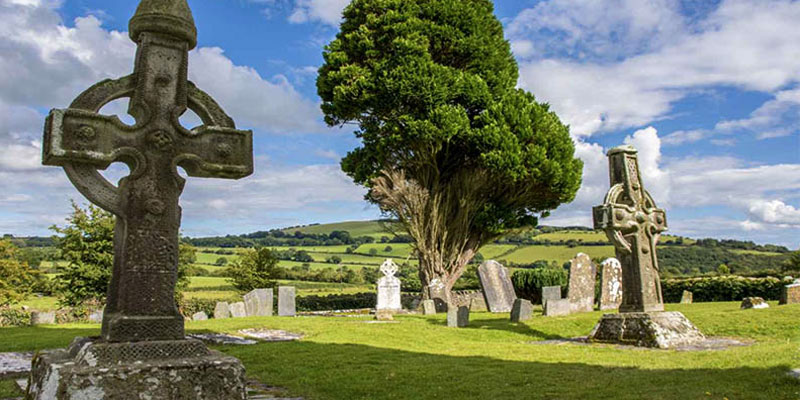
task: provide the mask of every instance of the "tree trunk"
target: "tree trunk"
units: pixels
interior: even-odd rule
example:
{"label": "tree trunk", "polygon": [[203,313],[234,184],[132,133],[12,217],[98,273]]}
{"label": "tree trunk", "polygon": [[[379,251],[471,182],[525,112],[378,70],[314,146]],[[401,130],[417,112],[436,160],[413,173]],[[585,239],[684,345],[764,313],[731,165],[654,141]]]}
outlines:
{"label": "tree trunk", "polygon": [[[467,263],[473,258],[477,251],[477,241],[468,241],[472,246],[464,249],[460,254],[456,255],[442,254],[442,251],[431,251],[424,255],[420,251],[419,262],[420,266],[419,273],[420,280],[422,287],[422,296],[423,300],[434,300],[437,312],[446,312],[448,305],[452,303],[452,298],[451,291],[457,280],[463,275]],[[445,266],[443,261],[436,262],[435,260],[444,260],[446,259],[453,259],[449,266]]]}

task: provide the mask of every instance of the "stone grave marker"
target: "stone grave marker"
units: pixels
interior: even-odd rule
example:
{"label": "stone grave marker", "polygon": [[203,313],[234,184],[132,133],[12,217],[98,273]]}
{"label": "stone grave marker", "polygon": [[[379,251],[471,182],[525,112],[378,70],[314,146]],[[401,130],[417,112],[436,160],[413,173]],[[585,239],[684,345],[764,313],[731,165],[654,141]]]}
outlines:
{"label": "stone grave marker", "polygon": [[32,311],[31,314],[31,325],[37,325],[56,324],[56,313],[53,311]]}
{"label": "stone grave marker", "polygon": [[794,304],[800,303],[800,281],[796,280],[794,283],[784,286],[779,303],[779,305]]}
{"label": "stone grave marker", "polygon": [[693,302],[693,293],[690,291],[684,290],[680,301],[681,304],[692,304]]}
{"label": "stone grave marker", "polygon": [[459,306],[451,305],[447,311],[447,327],[464,327],[468,326],[469,322],[469,308],[466,306]]}
{"label": "stone grave marker", "polygon": [[438,278],[433,278],[428,285],[427,290],[429,294],[429,298],[433,301],[435,306],[436,312],[446,312],[448,308],[448,304],[450,303],[450,293],[446,289],[445,284]]}
{"label": "stone grave marker", "polygon": [[576,257],[571,260],[569,279],[568,298],[570,302],[571,312],[590,312],[594,310],[595,288],[595,283],[596,269],[589,256],[583,253],[579,253]]}
{"label": "stone grave marker", "polygon": [[571,307],[569,299],[552,299],[548,300],[544,307],[544,316],[565,316],[570,314]]}
{"label": "stone grave marker", "polygon": [[217,302],[215,306],[214,315],[214,319],[225,319],[231,317],[230,308],[229,304],[226,302]]}
{"label": "stone grave marker", "polygon": [[615,258],[608,258],[601,263],[601,285],[600,310],[617,310],[622,300],[622,271],[620,262]]}
{"label": "stone grave marker", "polygon": [[273,316],[273,289],[255,289],[243,296],[247,317],[254,316]]}
{"label": "stone grave marker", "polygon": [[518,298],[515,301],[512,309],[510,318],[512,322],[519,322],[528,320],[532,318],[533,312],[533,308],[532,303],[528,300]]}
{"label": "stone grave marker", "polygon": [[[237,130],[232,120],[209,95],[187,81],[189,53],[197,44],[197,33],[192,15],[186,0],[141,0],[129,24],[129,36],[138,46],[132,74],[115,80],[104,80],[79,95],[67,109],[51,111],[45,123],[43,146],[43,164],[62,167],[75,187],[93,203],[115,215],[114,262],[100,338],[76,339],[69,349],[42,353],[34,362],[28,398],[52,398],[52,389],[59,399],[74,398],[91,391],[95,398],[128,398],[132,392],[143,398],[170,398],[175,393],[191,393],[194,399],[240,399],[246,397],[243,365],[236,359],[210,350],[199,340],[184,338],[184,318],[175,304],[174,295],[177,276],[179,234],[181,215],[179,201],[185,182],[176,169],[178,165],[191,177],[239,179],[253,172],[252,132]],[[129,127],[116,117],[97,113],[106,103],[125,97],[130,98],[128,112],[137,122]],[[98,172],[118,161],[126,163],[132,173],[114,186]],[[180,125],[179,118],[189,108],[202,119],[202,125],[189,131]],[[119,384],[119,375],[126,375],[125,384]]]}
{"label": "stone grave marker", "polygon": [[390,259],[386,259],[384,263],[380,267],[380,271],[385,275],[377,281],[377,301],[376,310],[379,312],[393,312],[402,310],[401,299],[401,281],[394,275],[398,270],[398,266]]}
{"label": "stone grave marker", "polygon": [[231,317],[236,318],[240,318],[247,317],[246,307],[244,302],[236,302],[231,304],[230,303],[229,309],[230,307],[230,311]]}
{"label": "stone grave marker", "polygon": [[557,300],[561,299],[561,286],[547,286],[542,288],[542,306],[545,307],[547,300]]}
{"label": "stone grave marker", "polygon": [[436,309],[434,300],[423,300],[421,304],[422,306],[423,315],[432,315],[436,314]]}
{"label": "stone grave marker", "polygon": [[200,312],[194,313],[192,317],[192,320],[197,321],[203,321],[208,320],[208,316],[205,312],[201,311]]}
{"label": "stone grave marker", "polygon": [[296,316],[296,301],[295,303],[296,292],[295,287],[283,286],[278,287],[278,316]]}
{"label": "stone grave marker", "polygon": [[101,323],[103,318],[103,311],[101,310],[100,310],[92,312],[88,317],[88,321],[95,323]]}
{"label": "stone grave marker", "polygon": [[762,309],[769,308],[769,304],[761,297],[748,297],[743,299],[740,308],[743,309]]}
{"label": "stone grave marker", "polygon": [[478,275],[485,301],[489,311],[493,313],[510,312],[513,306],[516,295],[507,268],[493,260],[489,260],[482,263],[478,269]]}

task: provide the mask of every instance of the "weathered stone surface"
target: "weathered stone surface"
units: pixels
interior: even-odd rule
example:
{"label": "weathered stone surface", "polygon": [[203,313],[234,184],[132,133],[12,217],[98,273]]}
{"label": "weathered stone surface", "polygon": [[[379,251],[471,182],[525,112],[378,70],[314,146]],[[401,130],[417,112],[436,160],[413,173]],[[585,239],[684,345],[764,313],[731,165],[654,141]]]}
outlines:
{"label": "weathered stone surface", "polygon": [[572,312],[590,312],[594,310],[595,297],[596,269],[590,257],[583,253],[579,253],[571,262],[569,277],[568,299],[569,299]]}
{"label": "weathered stone surface", "polygon": [[561,286],[547,286],[542,288],[542,306],[545,307],[547,300],[558,300],[562,298],[561,291]]}
{"label": "weathered stone surface", "polygon": [[601,292],[599,304],[601,310],[613,310],[618,309],[622,301],[622,270],[620,262],[615,258],[608,258],[601,263]]}
{"label": "weathered stone surface", "polygon": [[471,312],[483,312],[488,311],[488,309],[484,298],[482,296],[479,298],[472,298],[470,299],[469,308]]}
{"label": "weathered stone surface", "polygon": [[761,297],[748,297],[743,299],[740,308],[743,309],[762,309],[769,308],[769,304]]}
{"label": "weathered stone surface", "polygon": [[784,286],[779,303],[781,305],[791,304],[795,304],[800,303],[800,282],[796,281],[789,285]]}
{"label": "weathered stone surface", "polygon": [[382,309],[384,310],[378,309],[380,310],[376,310],[375,317],[376,320],[381,321],[390,321],[394,320],[393,315],[394,315],[394,311],[386,309]]}
{"label": "weathered stone surface", "polygon": [[692,304],[693,302],[693,293],[690,291],[684,290],[682,294],[682,295],[680,303],[683,304]]}
{"label": "weathered stone surface", "polygon": [[252,345],[257,343],[257,341],[243,338],[238,336],[230,335],[226,334],[208,333],[203,334],[191,334],[187,335],[187,338],[197,339],[207,343],[215,344],[228,345]]}
{"label": "weathered stone surface", "polygon": [[570,304],[569,299],[552,299],[548,300],[544,307],[544,316],[562,316],[569,315],[571,307]]}
{"label": "weathered stone surface", "polygon": [[273,289],[255,289],[243,296],[243,298],[245,305],[246,314],[248,317],[253,316],[273,316]]}
{"label": "weathered stone surface", "polygon": [[436,309],[434,300],[423,300],[421,304],[422,304],[422,307],[423,315],[432,315],[436,314]]}
{"label": "weathered stone surface", "polygon": [[377,283],[377,300],[376,309],[379,311],[398,311],[402,309],[401,300],[401,281],[394,275],[398,271],[398,267],[391,259],[387,259],[380,267],[380,271],[385,275],[379,279]]}
{"label": "weathered stone surface", "polygon": [[53,311],[32,311],[31,314],[31,325],[35,325],[56,324],[56,313]]}
{"label": "weathered stone surface", "polygon": [[593,207],[594,228],[604,230],[609,239],[615,246],[616,257],[622,265],[623,297],[619,312],[640,312],[663,311],[663,300],[658,270],[656,247],[661,232],[667,229],[666,211],[656,207],[655,202],[644,187],[639,168],[637,151],[631,146],[620,146],[609,151],[611,189],[607,194],[603,205]]}
{"label": "weathered stone surface", "polygon": [[447,311],[447,327],[464,327],[468,326],[469,322],[469,308],[465,306],[450,306]]}
{"label": "weathered stone surface", "polygon": [[277,342],[294,341],[302,339],[304,335],[299,333],[295,333],[282,330],[252,328],[238,331],[240,334],[263,341],[270,342]]}
{"label": "weathered stone surface", "polygon": [[516,296],[509,272],[503,265],[493,260],[489,260],[482,263],[478,269],[478,276],[482,287],[485,300],[489,311],[494,313],[507,312],[511,311]]}
{"label": "weathered stone surface", "polygon": [[278,316],[296,316],[296,307],[295,298],[296,292],[295,287],[281,286],[278,289]]}
{"label": "weathered stone surface", "polygon": [[214,319],[223,319],[231,317],[230,307],[229,303],[225,302],[217,302],[215,307],[214,314]]}
{"label": "weathered stone surface", "polygon": [[230,311],[231,317],[235,318],[239,318],[246,317],[247,315],[245,306],[244,302],[238,302],[230,304]]}
{"label": "weathered stone surface", "polygon": [[614,343],[629,345],[667,349],[689,345],[704,341],[705,337],[684,315],[678,312],[652,312],[648,313],[633,313],[605,314],[589,336],[590,340],[595,342]]}
{"label": "weathered stone surface", "polygon": [[29,352],[23,353],[12,352],[10,353],[0,353],[0,379],[27,375],[31,369],[31,361],[34,354]]}
{"label": "weathered stone surface", "polygon": [[433,278],[426,289],[429,294],[429,299],[434,301],[436,312],[446,312],[451,301],[450,297],[450,293],[447,289],[443,281],[439,278]]}
{"label": "weathered stone surface", "polygon": [[528,320],[532,318],[533,314],[533,308],[532,303],[528,300],[518,298],[515,301],[511,313],[510,318],[512,322],[519,322]]}
{"label": "weathered stone surface", "polygon": [[205,321],[209,319],[208,315],[205,312],[201,311],[200,312],[194,313],[192,317],[192,320],[197,321]]}

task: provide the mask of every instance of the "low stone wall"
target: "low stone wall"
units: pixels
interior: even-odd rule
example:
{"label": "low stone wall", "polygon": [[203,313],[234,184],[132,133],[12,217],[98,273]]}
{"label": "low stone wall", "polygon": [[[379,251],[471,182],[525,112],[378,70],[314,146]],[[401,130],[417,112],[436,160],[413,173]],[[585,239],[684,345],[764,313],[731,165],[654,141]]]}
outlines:
{"label": "low stone wall", "polygon": [[469,307],[472,299],[483,300],[483,295],[482,291],[478,290],[465,290],[461,291],[451,291],[451,300],[455,305],[460,306],[465,306]]}

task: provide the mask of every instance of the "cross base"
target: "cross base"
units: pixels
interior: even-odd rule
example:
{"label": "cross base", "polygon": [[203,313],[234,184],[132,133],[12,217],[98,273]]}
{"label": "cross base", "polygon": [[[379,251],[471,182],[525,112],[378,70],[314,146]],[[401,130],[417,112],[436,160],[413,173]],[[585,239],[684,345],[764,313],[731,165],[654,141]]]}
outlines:
{"label": "cross base", "polygon": [[184,317],[180,314],[173,316],[136,316],[124,315],[120,313],[104,313],[102,336],[104,340],[116,342],[132,342],[148,340],[180,340],[184,338]]}
{"label": "cross base", "polygon": [[238,359],[208,349],[202,342],[195,340],[179,340],[124,343],[109,343],[96,338],[76,338],[68,348],[42,352],[34,358],[28,391],[26,399],[88,400],[113,399],[174,399],[187,398],[209,400],[213,399],[236,400],[246,400],[245,369]]}
{"label": "cross base", "polygon": [[605,314],[590,334],[589,340],[593,342],[610,343],[655,348],[668,349],[695,344],[705,341],[706,337],[680,312],[636,312],[632,313]]}

